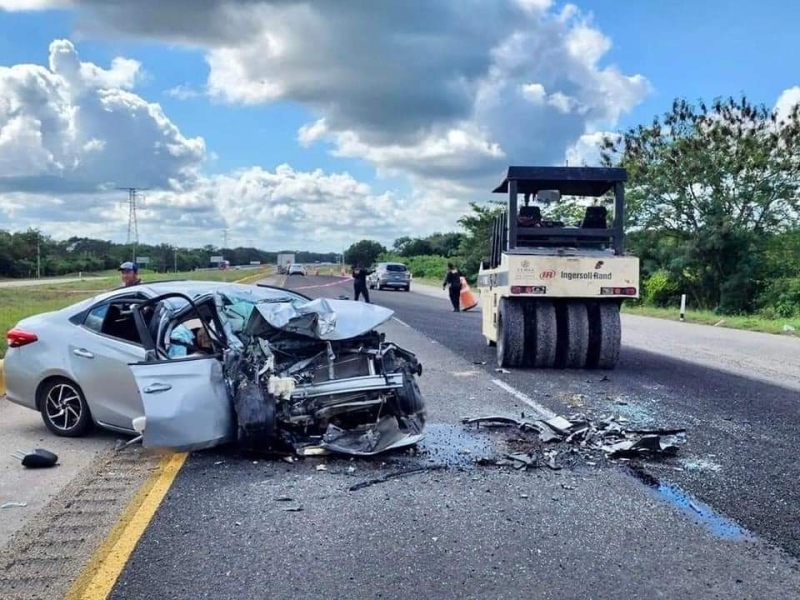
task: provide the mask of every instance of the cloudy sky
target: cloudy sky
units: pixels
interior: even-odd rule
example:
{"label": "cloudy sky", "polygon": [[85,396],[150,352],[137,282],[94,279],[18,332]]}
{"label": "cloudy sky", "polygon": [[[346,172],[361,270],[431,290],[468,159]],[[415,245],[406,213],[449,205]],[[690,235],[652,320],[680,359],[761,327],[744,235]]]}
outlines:
{"label": "cloudy sky", "polygon": [[255,244],[266,249],[294,247],[336,251],[366,236],[389,244],[397,237],[451,229],[470,201],[484,201],[508,164],[594,164],[601,133],[645,122],[668,107],[674,97],[707,98],[744,92],[759,103],[787,105],[800,100],[800,73],[792,61],[800,32],[800,4],[777,0],[753,4],[744,0],[654,1],[585,0],[576,4],[541,0],[0,0],[0,229],[37,227],[59,238],[80,234],[124,241],[127,227],[124,186],[146,187],[139,218],[141,242],[189,245],[220,244],[227,228],[231,245]]}

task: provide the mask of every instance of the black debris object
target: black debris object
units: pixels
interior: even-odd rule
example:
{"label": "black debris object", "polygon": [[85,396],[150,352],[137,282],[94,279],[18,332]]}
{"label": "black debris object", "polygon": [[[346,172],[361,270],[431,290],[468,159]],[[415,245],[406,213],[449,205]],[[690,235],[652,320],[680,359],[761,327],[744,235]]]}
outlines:
{"label": "black debris object", "polygon": [[292,506],[283,509],[284,512],[301,512],[304,510],[302,506]]}
{"label": "black debris object", "polygon": [[29,468],[49,468],[57,465],[58,461],[58,456],[50,451],[41,448],[37,448],[30,452],[26,453],[22,451],[16,451],[11,455],[21,461],[22,466]]}
{"label": "black debris object", "polygon": [[381,477],[364,481],[353,485],[348,488],[349,491],[357,491],[371,486],[390,481],[397,478],[418,474],[426,472],[445,469],[447,465],[432,465],[424,467],[411,469],[390,473]]}

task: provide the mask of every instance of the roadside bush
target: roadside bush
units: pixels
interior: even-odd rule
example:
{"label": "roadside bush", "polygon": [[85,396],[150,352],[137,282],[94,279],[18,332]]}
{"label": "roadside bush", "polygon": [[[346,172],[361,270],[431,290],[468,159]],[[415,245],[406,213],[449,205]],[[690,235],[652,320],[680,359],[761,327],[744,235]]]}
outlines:
{"label": "roadside bush", "polygon": [[419,256],[409,257],[407,264],[412,273],[413,277],[418,278],[443,278],[447,269],[448,259],[441,256],[429,255],[427,256]]}
{"label": "roadside bush", "polygon": [[786,278],[769,281],[759,297],[758,302],[761,314],[765,316],[774,314],[774,318],[789,318],[795,316],[800,315],[800,278]]}
{"label": "roadside bush", "polygon": [[661,270],[654,273],[643,282],[643,300],[645,304],[657,306],[668,306],[673,305],[680,300],[680,291],[678,283],[671,279],[668,272]]}

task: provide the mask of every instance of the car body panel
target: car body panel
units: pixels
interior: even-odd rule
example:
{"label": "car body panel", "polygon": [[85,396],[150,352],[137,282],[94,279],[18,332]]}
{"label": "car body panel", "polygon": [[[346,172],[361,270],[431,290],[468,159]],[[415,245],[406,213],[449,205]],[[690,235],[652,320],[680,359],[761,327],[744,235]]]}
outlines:
{"label": "car body panel", "polygon": [[74,379],[63,341],[69,338],[74,329],[62,311],[39,314],[22,320],[14,327],[36,333],[39,341],[19,348],[9,348],[4,358],[4,373],[7,399],[12,402],[37,411],[36,397],[37,391],[45,380],[54,377]]}
{"label": "car body panel", "polygon": [[[380,326],[392,317],[393,310],[373,304],[360,304],[344,300],[318,299],[298,306],[287,304],[262,304],[255,306],[259,316],[272,328],[328,341],[349,339],[362,335]],[[246,330],[254,336],[261,324],[252,316]]]}
{"label": "car body panel", "polygon": [[128,364],[144,360],[145,352],[143,346],[112,338],[89,330],[82,326],[77,326],[74,331],[67,345],[71,376],[81,387],[94,420],[115,427],[131,430],[133,418],[143,415],[143,408],[136,384]]}
{"label": "car body panel", "polygon": [[202,358],[190,358],[130,365],[142,400],[145,423],[143,434],[143,446],[149,448],[167,447],[179,451],[191,451],[209,448],[231,440],[234,433],[234,422],[232,409],[224,381],[221,362],[214,356]]}

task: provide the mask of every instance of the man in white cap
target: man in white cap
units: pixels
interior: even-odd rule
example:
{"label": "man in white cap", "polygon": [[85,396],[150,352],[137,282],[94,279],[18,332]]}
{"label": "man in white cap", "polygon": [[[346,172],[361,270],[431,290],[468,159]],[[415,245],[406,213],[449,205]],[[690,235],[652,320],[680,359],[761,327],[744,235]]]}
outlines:
{"label": "man in white cap", "polygon": [[141,280],[138,275],[138,266],[133,262],[128,261],[120,264],[119,270],[123,287],[129,287],[141,284]]}

